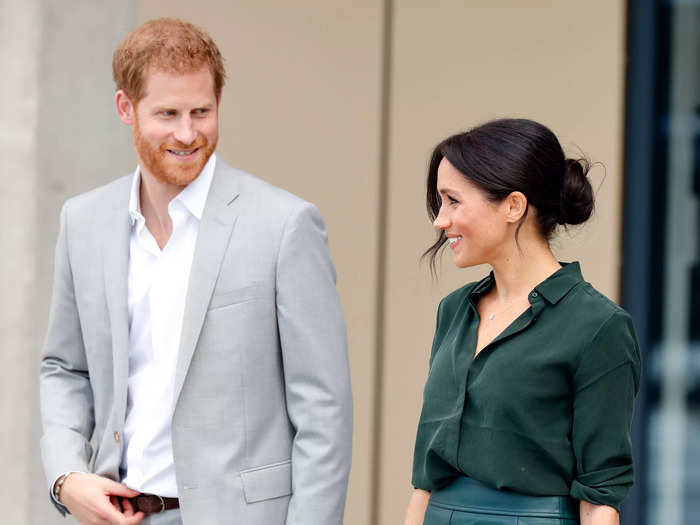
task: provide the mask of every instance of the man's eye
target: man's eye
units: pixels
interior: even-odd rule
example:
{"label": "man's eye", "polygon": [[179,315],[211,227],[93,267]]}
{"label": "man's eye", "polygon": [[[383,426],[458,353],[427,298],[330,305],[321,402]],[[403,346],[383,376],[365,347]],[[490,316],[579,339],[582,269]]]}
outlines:
{"label": "man's eye", "polygon": [[175,114],[175,112],[170,110],[166,110],[161,112],[161,115],[167,117],[174,116]]}

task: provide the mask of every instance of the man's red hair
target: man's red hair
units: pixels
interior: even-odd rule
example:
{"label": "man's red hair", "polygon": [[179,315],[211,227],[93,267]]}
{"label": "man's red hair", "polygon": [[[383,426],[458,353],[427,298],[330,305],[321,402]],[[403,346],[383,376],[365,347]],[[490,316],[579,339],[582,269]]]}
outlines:
{"label": "man's red hair", "polygon": [[147,73],[152,70],[179,74],[190,73],[206,67],[212,72],[216,97],[220,96],[226,77],[221,53],[211,37],[196,26],[176,18],[161,18],[146,22],[132,31],[115,51],[113,58],[113,76],[117,89],[123,90],[135,106],[145,95],[145,82]]}

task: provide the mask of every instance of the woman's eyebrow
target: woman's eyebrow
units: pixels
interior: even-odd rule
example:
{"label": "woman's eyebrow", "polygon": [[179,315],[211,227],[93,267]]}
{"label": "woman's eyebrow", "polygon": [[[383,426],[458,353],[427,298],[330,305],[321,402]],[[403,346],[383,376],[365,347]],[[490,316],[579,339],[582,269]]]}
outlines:
{"label": "woman's eyebrow", "polygon": [[448,187],[444,187],[442,188],[438,187],[437,190],[439,194],[448,194],[446,193],[458,194],[458,192]]}

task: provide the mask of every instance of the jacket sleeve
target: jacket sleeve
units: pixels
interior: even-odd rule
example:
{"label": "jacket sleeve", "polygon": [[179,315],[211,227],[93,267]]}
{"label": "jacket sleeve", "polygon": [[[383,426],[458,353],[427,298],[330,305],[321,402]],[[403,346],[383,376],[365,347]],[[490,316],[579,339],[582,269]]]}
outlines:
{"label": "jacket sleeve", "polygon": [[630,436],[634,399],[639,387],[641,360],[638,346],[631,319],[624,311],[617,311],[604,323],[583,355],[574,376],[574,392],[572,440],[576,461],[577,472],[570,491],[572,497],[600,505],[607,505],[618,509],[633,482],[632,448]]}
{"label": "jacket sleeve", "polygon": [[[88,370],[74,288],[68,245],[68,203],[61,210],[60,229],[56,248],[54,282],[48,325],[40,368],[40,403],[43,434],[41,441],[42,458],[50,493],[56,478],[69,471],[87,472],[92,450],[89,441],[94,428],[93,394],[88,375]],[[59,511],[65,514],[65,508],[52,499]]]}
{"label": "jacket sleeve", "polygon": [[352,397],[350,384],[345,323],[335,284],[335,271],[329,256],[326,233],[320,214],[314,206],[306,203],[288,218],[281,242],[277,265],[277,313],[284,373],[288,414],[295,431],[292,450],[292,493],[286,525],[342,525],[351,458],[352,438]]}

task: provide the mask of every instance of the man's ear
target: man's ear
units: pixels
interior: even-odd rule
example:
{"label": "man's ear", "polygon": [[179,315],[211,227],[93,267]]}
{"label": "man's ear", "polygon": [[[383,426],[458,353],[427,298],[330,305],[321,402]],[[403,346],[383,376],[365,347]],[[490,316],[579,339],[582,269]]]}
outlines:
{"label": "man's ear", "polygon": [[514,191],[507,196],[503,202],[506,221],[512,223],[518,223],[526,213],[527,207],[527,199],[523,193],[519,191]]}
{"label": "man's ear", "polygon": [[122,122],[128,125],[133,125],[135,120],[135,107],[129,98],[123,90],[118,90],[115,95],[115,103],[118,115]]}

